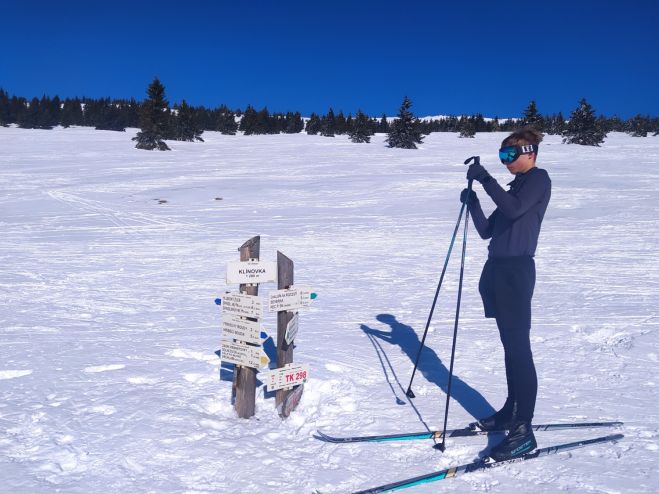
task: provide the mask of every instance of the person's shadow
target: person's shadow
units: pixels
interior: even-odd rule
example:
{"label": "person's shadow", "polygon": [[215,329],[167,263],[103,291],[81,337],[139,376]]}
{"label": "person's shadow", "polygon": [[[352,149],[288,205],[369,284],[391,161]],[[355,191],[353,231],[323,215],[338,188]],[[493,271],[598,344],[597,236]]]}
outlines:
{"label": "person's shadow", "polygon": [[[413,328],[400,322],[392,314],[380,314],[375,318],[380,322],[387,324],[391,327],[391,331],[383,331],[375,329],[363,324],[359,326],[375,345],[373,338],[377,338],[387,343],[400,346],[401,349],[410,359],[414,364],[420,345],[420,340]],[[451,397],[457,401],[475,420],[494,414],[495,410],[482,394],[454,374],[452,378],[451,391]],[[428,381],[438,386],[445,394],[448,390],[448,381],[449,373],[448,369],[434,351],[425,345],[420,356],[417,371]],[[499,440],[488,440],[488,446],[495,444]],[[401,399],[394,393],[399,404]]]}

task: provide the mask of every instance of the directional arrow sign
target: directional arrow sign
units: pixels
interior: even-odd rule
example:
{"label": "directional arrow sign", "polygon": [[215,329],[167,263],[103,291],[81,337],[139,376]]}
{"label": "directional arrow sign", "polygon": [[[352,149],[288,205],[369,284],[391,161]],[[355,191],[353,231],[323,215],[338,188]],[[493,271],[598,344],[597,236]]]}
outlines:
{"label": "directional arrow sign", "polygon": [[231,315],[255,318],[263,318],[263,313],[262,300],[257,296],[248,295],[242,294],[228,293],[223,296],[221,305],[223,313],[223,315]]}
{"label": "directional arrow sign", "polygon": [[256,346],[248,345],[242,342],[222,341],[221,360],[227,362],[254,368],[259,368],[268,364],[270,360],[264,352],[261,346]]}
{"label": "directional arrow sign", "polygon": [[299,326],[299,318],[297,312],[289,322],[288,322],[285,334],[285,341],[289,346],[296,336],[298,332]]}
{"label": "directional arrow sign", "polygon": [[263,328],[259,322],[249,320],[230,314],[224,314],[222,320],[222,339],[235,339],[254,344],[259,345],[261,344],[261,332]]}
{"label": "directional arrow sign", "polygon": [[291,387],[306,382],[309,376],[309,364],[286,364],[284,367],[272,370],[267,374],[265,376],[264,382],[265,382],[269,392],[275,390]]}
{"label": "directional arrow sign", "polygon": [[228,284],[236,283],[243,284],[254,284],[271,282],[275,282],[277,278],[277,266],[276,262],[266,261],[234,261],[227,264],[227,274],[226,279]]}
{"label": "directional arrow sign", "polygon": [[274,312],[290,310],[296,310],[302,307],[299,290],[295,289],[285,289],[281,290],[274,290],[269,292],[269,311]]}

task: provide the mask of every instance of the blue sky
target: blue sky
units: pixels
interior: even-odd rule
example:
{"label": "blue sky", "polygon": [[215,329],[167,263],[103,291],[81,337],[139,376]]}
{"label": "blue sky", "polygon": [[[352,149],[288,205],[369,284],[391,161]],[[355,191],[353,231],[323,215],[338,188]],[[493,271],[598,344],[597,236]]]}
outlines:
{"label": "blue sky", "polygon": [[494,117],[518,116],[533,98],[542,114],[562,112],[567,116],[585,96],[598,113],[628,117],[640,112],[659,116],[659,2],[648,0],[606,1],[576,0],[568,1],[357,1],[239,1],[62,1],[4,0],[1,9],[3,48],[0,60],[0,86],[12,94],[27,96],[56,95],[144,99],[146,85],[157,75],[165,85],[170,103],[185,100],[194,105],[268,108],[272,111],[326,112],[329,107],[347,113],[361,109],[371,115],[396,114],[404,95],[411,97],[415,115],[479,113]]}

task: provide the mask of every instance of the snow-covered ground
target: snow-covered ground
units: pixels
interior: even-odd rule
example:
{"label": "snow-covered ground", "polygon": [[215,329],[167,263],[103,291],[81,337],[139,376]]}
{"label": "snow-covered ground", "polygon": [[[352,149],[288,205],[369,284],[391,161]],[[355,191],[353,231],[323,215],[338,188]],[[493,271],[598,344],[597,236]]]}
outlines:
{"label": "snow-covered ground", "polygon": [[[431,441],[345,445],[331,445],[312,438],[316,428],[336,434],[392,432],[442,426],[460,251],[454,254],[415,383],[416,399],[411,403],[404,392],[460,205],[457,198],[465,182],[463,159],[476,153],[501,184],[511,180],[495,156],[503,134],[480,134],[474,139],[460,139],[454,134],[431,134],[417,151],[387,149],[380,134],[369,144],[353,144],[345,137],[287,135],[243,137],[204,133],[205,143],[171,143],[172,153],[134,150],[131,135],[80,128],[44,131],[0,127],[0,493],[272,493],[347,492],[469,461],[486,448],[487,438],[449,439],[445,454],[433,449]],[[610,134],[602,148],[564,145],[553,135],[542,145],[538,163],[553,179],[553,195],[540,238],[532,340],[539,376],[538,422],[624,420],[625,440],[413,488],[408,492],[656,492],[659,487],[659,315],[659,139]],[[213,299],[230,289],[224,282],[226,262],[238,259],[237,247],[254,235],[261,235],[262,259],[274,260],[278,249],[294,260],[296,283],[311,285],[320,296],[301,316],[294,360],[311,364],[311,376],[298,409],[284,422],[276,414],[273,399],[258,391],[256,416],[249,420],[236,419],[230,401],[231,383],[214,352],[219,348],[221,314]],[[460,427],[500,406],[506,395],[502,353],[494,321],[484,319],[476,285],[487,247],[470,229],[449,427]],[[537,433],[540,446],[602,435],[600,430]],[[491,211],[491,201],[478,189],[485,211]],[[276,319],[268,314],[264,323],[273,334]]]}

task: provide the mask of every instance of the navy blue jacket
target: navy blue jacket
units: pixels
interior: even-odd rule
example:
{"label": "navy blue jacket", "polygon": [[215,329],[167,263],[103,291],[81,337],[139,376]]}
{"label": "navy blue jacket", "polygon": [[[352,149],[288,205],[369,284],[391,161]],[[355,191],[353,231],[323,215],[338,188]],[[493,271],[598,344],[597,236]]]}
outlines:
{"label": "navy blue jacket", "polygon": [[551,181],[547,172],[543,169],[534,167],[524,174],[517,174],[514,180],[509,183],[511,190],[505,191],[493,178],[483,184],[483,188],[492,199],[498,208],[486,219],[478,200],[472,203],[470,209],[475,226],[482,239],[492,238],[489,245],[489,257],[495,258],[519,256],[534,256],[536,249],[542,221],[551,196]]}

